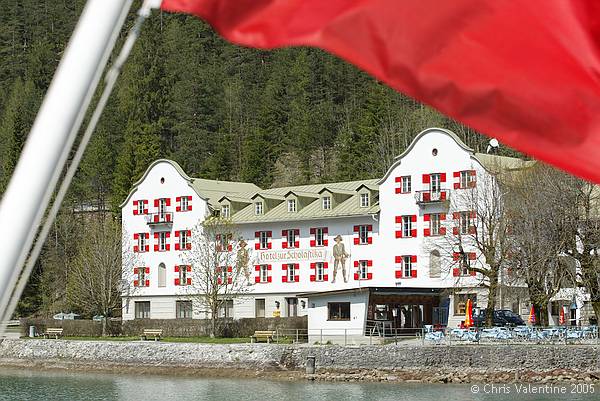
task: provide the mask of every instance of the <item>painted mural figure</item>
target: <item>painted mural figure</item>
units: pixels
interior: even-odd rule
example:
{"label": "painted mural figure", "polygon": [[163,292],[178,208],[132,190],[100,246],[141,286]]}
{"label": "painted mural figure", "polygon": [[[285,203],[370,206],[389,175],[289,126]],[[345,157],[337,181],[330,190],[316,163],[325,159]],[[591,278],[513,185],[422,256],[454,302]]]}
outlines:
{"label": "painted mural figure", "polygon": [[338,269],[341,266],[344,282],[347,283],[346,266],[345,268],[346,260],[350,255],[346,253],[344,245],[342,242],[342,237],[338,234],[333,240],[337,243],[333,247],[334,264],[333,277],[332,283],[335,283],[336,278]]}
{"label": "painted mural figure", "polygon": [[251,285],[250,276],[250,272],[248,268],[249,260],[249,252],[246,248],[247,244],[244,239],[240,239],[238,243],[239,246],[236,257],[237,263],[237,268],[238,272],[242,271],[247,281],[248,285]]}

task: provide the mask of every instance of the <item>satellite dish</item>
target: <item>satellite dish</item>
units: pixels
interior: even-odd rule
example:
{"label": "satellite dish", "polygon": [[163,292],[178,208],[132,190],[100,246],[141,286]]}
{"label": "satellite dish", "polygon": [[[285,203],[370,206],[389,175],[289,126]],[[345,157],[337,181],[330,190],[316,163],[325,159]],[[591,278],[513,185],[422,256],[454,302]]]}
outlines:
{"label": "satellite dish", "polygon": [[497,139],[496,138],[492,138],[489,142],[486,153],[492,153],[490,152],[496,153],[499,147],[499,143]]}

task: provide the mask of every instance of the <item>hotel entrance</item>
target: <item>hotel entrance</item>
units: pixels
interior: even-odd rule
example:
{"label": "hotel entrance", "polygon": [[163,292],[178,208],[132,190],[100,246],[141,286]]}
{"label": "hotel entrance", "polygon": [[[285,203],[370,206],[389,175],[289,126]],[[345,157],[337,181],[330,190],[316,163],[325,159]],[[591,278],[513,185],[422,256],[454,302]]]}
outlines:
{"label": "hotel entrance", "polygon": [[387,334],[398,332],[407,333],[413,332],[419,330],[425,326],[434,324],[434,309],[438,310],[439,304],[439,294],[437,290],[431,289],[416,289],[376,288],[370,288],[369,301],[367,312],[367,329],[374,328],[378,331]]}

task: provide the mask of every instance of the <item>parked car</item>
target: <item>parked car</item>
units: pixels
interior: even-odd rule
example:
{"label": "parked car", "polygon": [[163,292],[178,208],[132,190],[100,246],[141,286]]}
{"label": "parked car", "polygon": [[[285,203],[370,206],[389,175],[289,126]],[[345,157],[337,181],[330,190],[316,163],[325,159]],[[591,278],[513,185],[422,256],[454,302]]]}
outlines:
{"label": "parked car", "polygon": [[[516,326],[525,325],[525,323],[521,317],[517,314],[509,310],[495,310],[493,320],[493,326],[499,327],[512,326]],[[485,326],[486,316],[486,309],[481,309],[478,314],[473,314],[473,320],[474,326],[479,327]]]}
{"label": "parked car", "polygon": [[82,317],[78,314],[74,313],[62,313],[62,312],[54,315],[53,318],[55,320],[74,320],[79,319]]}

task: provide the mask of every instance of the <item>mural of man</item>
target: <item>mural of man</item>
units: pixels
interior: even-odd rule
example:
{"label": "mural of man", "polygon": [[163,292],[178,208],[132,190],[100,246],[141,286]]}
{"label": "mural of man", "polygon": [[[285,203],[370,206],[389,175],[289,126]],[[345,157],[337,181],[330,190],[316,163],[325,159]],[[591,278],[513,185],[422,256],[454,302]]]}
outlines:
{"label": "mural of man", "polygon": [[344,245],[342,242],[342,238],[341,235],[337,235],[333,240],[337,243],[333,247],[334,265],[333,278],[332,283],[336,283],[335,282],[337,275],[338,268],[340,268],[341,266],[344,282],[347,283],[346,267],[345,266],[346,260],[350,255],[346,253]]}
{"label": "mural of man", "polygon": [[238,248],[236,260],[237,260],[237,268],[238,272],[243,271],[247,281],[248,285],[251,285],[250,276],[250,272],[248,268],[249,260],[249,252],[246,248],[247,244],[243,238],[238,241],[239,248]]}

